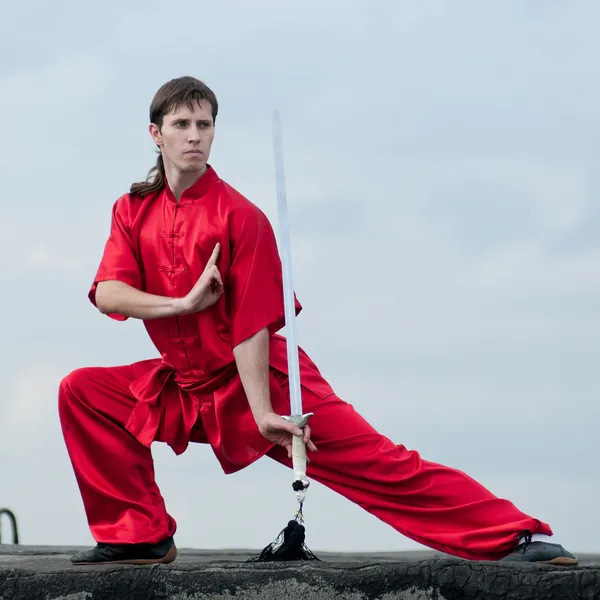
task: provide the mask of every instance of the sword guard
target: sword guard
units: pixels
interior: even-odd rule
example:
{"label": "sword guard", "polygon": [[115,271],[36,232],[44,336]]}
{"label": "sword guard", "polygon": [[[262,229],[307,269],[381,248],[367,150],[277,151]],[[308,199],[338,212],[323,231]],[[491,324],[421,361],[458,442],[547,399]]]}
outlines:
{"label": "sword guard", "polygon": [[306,413],[302,415],[299,414],[287,416],[281,416],[286,420],[292,423],[301,429],[306,425],[309,418],[315,414],[311,412],[312,413]]}

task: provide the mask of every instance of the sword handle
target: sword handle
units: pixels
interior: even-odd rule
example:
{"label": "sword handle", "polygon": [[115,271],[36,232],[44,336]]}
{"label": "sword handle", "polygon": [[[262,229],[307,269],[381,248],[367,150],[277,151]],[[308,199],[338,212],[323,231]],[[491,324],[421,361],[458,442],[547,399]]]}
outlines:
{"label": "sword handle", "polygon": [[294,489],[298,503],[303,503],[305,499],[307,489],[309,485],[309,482],[306,476],[306,466],[307,462],[306,457],[306,446],[302,436],[293,436],[292,445],[292,460],[294,475]]}
{"label": "sword handle", "polygon": [[[293,488],[296,493],[297,500],[301,504],[303,503],[306,495],[306,491],[309,486],[309,481],[306,475],[307,458],[306,457],[306,447],[303,436],[292,435],[292,465],[294,473],[294,479]],[[283,418],[299,427],[302,430],[310,417],[313,416],[313,413],[307,413],[303,415],[298,415],[284,416]]]}

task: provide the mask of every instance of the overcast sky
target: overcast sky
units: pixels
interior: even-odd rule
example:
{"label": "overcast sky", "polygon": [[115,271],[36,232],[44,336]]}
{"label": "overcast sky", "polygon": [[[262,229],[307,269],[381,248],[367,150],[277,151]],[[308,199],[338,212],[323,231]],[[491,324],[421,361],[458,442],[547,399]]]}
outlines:
{"label": "overcast sky", "polygon": [[[600,7],[595,0],[472,2],[458,0],[282,2],[268,1],[176,2],[177,10],[157,1],[84,3],[25,0],[4,6],[3,22],[9,24],[0,41],[0,110],[4,117],[0,155],[2,183],[0,262],[3,274],[0,349],[0,376],[3,382],[0,419],[0,504],[16,511],[23,544],[93,544],[59,427],[56,396],[60,378],[79,366],[123,364],[157,355],[139,321],[114,322],[96,312],[86,297],[108,233],[112,203],[151,168],[156,156],[146,127],[151,96],[164,81],[184,74],[200,77],[216,91],[221,105],[211,163],[219,174],[277,220],[271,141],[271,111],[278,107],[282,115],[296,290],[305,308],[298,322],[300,340],[332,385],[382,432],[431,460],[460,468],[531,514],[551,523],[559,540],[575,552],[599,550],[597,525],[600,320],[600,207],[599,192],[600,80],[598,22]],[[234,476],[223,475],[209,447],[194,445],[180,458],[158,443],[154,447],[158,483],[179,526],[177,545],[198,548],[264,547],[283,526],[296,509],[289,471],[266,458]],[[312,484],[306,507],[309,546],[314,550],[394,550],[420,547],[323,486]]]}

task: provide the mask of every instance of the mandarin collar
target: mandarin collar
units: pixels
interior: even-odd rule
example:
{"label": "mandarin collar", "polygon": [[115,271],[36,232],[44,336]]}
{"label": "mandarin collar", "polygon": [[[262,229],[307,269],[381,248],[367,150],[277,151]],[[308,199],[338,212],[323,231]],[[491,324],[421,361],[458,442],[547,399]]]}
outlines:
{"label": "mandarin collar", "polygon": [[206,194],[210,187],[218,178],[215,170],[211,166],[207,164],[207,169],[203,175],[191,186],[184,190],[178,203],[171,189],[165,175],[165,184],[164,189],[166,197],[168,200],[176,204],[188,204],[200,199]]}

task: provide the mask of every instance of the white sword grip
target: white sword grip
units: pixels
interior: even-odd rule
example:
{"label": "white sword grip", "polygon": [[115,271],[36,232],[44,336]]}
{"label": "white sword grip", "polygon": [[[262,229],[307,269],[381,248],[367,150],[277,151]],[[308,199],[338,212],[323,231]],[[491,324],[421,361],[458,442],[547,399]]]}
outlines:
{"label": "white sword grip", "polygon": [[296,490],[296,498],[299,503],[304,503],[309,482],[306,476],[306,467],[307,463],[306,452],[306,446],[302,436],[292,436],[292,462],[295,481],[301,481],[304,485],[303,490]]}
{"label": "white sword grip", "polygon": [[306,481],[306,466],[307,462],[306,457],[306,446],[302,437],[294,435],[292,441],[292,461],[295,478],[302,481]]}

